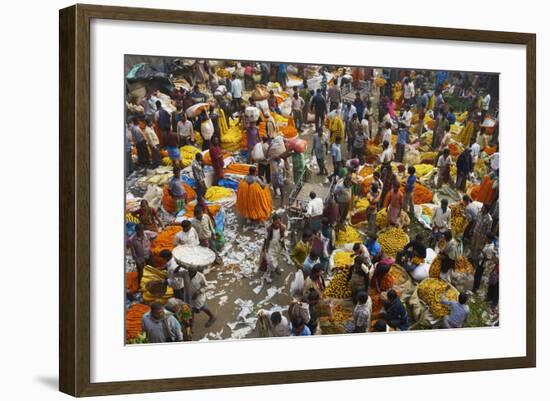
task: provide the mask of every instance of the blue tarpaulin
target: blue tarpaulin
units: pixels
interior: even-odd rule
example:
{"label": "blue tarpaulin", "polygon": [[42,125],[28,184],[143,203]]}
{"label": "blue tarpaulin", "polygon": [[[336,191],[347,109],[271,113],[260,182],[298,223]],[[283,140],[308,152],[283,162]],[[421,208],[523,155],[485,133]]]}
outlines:
{"label": "blue tarpaulin", "polygon": [[238,186],[238,182],[232,180],[222,179],[218,181],[218,186],[219,186],[232,189],[235,190],[237,190]]}
{"label": "blue tarpaulin", "polygon": [[223,233],[224,229],[225,213],[223,207],[222,207],[214,217],[215,227],[216,232],[218,232]]}
{"label": "blue tarpaulin", "polygon": [[187,176],[181,176],[182,181],[186,182],[185,183],[193,188],[196,188],[196,181],[194,179]]}

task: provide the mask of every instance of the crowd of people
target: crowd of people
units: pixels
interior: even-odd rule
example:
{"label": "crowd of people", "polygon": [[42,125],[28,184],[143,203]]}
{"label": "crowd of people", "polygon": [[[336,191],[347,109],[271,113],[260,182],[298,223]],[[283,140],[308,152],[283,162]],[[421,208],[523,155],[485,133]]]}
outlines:
{"label": "crowd of people", "polygon": [[[415,324],[407,296],[388,279],[395,264],[401,267],[415,287],[430,277],[443,283],[437,300],[448,312],[433,325],[439,328],[460,328],[468,324],[470,298],[479,297],[492,312],[498,312],[498,162],[498,86],[493,75],[422,70],[357,68],[259,63],[236,63],[232,73],[222,72],[217,63],[197,62],[196,69],[184,76],[190,89],[179,88],[167,93],[149,90],[143,99],[129,98],[126,161],[128,178],[169,163],[173,169],[165,194],[175,206],[171,212],[150,207],[145,199],[134,213],[139,220],[127,241],[127,250],[136,267],[138,289],[146,266],[153,265],[165,273],[164,287],[173,289],[173,299],[155,299],[143,317],[143,332],[148,342],[164,342],[188,340],[185,328],[193,326],[193,314],[204,312],[208,317],[207,328],[216,320],[206,298],[207,279],[201,271],[178,264],[169,248],[161,251],[162,264],[154,262],[151,249],[156,237],[172,223],[172,219],[192,205],[192,216],[183,220],[172,246],[203,246],[215,251],[217,268],[223,269],[224,261],[216,242],[215,217],[205,196],[209,187],[230,186],[233,179],[237,205],[235,211],[242,223],[266,227],[263,239],[258,263],[258,274],[267,286],[281,273],[292,274],[287,307],[282,310],[258,309],[258,329],[268,336],[303,336],[324,334],[322,321],[332,321],[335,306],[350,310],[343,324],[344,331],[357,333],[407,330]],[[339,270],[334,265],[335,254],[344,251],[350,255],[343,278],[346,296],[330,295]],[[448,299],[449,291],[457,287],[454,272],[463,259],[472,267],[472,284],[462,285],[455,298]],[[391,255],[380,239],[391,228],[412,236]],[[310,191],[308,203],[299,205],[289,196],[307,180],[329,191]],[[237,152],[224,148],[226,127],[240,127],[243,145]],[[248,169],[239,176],[226,174],[228,152]],[[198,148],[189,167],[183,166],[181,149],[185,146]],[[293,138],[284,135],[276,119],[281,115],[296,132]],[[432,195],[420,203],[416,200],[420,186]],[[361,235],[350,242],[343,241],[351,228]],[[264,99],[257,99],[258,87],[267,88]],[[273,213],[272,199],[280,199],[280,208]],[[181,178],[184,172],[194,181],[191,187]],[[455,228],[455,211],[465,224]],[[299,216],[299,225],[289,219],[291,211]],[[299,238],[295,244],[288,240],[290,231]],[[295,266],[288,266],[283,255],[287,253]],[[207,181],[207,159],[213,173]],[[438,270],[431,268],[437,258]]]}

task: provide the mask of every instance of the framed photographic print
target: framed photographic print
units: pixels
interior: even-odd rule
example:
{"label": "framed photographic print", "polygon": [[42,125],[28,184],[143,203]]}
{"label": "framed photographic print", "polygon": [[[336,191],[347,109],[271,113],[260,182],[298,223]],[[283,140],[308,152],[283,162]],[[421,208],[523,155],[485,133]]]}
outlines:
{"label": "framed photographic print", "polygon": [[535,34],[84,5],[60,10],[60,390],[74,396],[86,396],[533,367],[536,363],[535,166],[536,127]]}

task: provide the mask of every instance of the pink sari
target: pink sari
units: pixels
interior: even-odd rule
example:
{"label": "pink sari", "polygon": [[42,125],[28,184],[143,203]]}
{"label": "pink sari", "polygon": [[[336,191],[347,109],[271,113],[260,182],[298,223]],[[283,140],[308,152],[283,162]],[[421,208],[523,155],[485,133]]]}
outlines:
{"label": "pink sari", "polygon": [[392,118],[396,118],[395,109],[394,104],[389,97],[386,97],[386,104],[388,111],[388,112]]}
{"label": "pink sari", "polygon": [[223,168],[224,166],[224,162],[222,150],[220,146],[211,145],[209,148],[210,155],[215,175],[214,178],[214,185],[217,185],[218,181],[224,178]]}

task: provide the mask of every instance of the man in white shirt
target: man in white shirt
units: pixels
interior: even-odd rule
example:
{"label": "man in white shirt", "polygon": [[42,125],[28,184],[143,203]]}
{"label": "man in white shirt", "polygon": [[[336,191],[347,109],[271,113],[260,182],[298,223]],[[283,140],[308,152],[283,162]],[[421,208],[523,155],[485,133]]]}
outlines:
{"label": "man in white shirt", "polygon": [[389,143],[391,143],[391,139],[392,129],[391,131],[392,124],[390,121],[386,121],[385,123],[385,127],[382,134],[382,142],[386,141]]}
{"label": "man in white shirt", "polygon": [[317,196],[315,192],[310,192],[309,196],[311,200],[308,204],[307,208],[307,212],[306,212],[308,217],[313,217],[317,216],[322,215],[323,209],[323,202],[321,198]]}
{"label": "man in white shirt", "polygon": [[355,257],[362,257],[364,260],[364,265],[367,267],[366,274],[369,274],[372,267],[372,262],[370,256],[370,254],[367,248],[364,244],[360,243],[355,243],[352,249]]}
{"label": "man in white shirt", "polygon": [[194,130],[192,122],[188,120],[186,114],[182,112],[182,118],[178,121],[177,126],[177,134],[180,141],[183,145],[189,145],[194,143]]}
{"label": "man in white shirt", "polygon": [[487,92],[485,96],[482,101],[482,107],[483,117],[482,121],[484,119],[489,110],[491,98],[491,95]]}
{"label": "man in white shirt", "polygon": [[403,93],[404,99],[404,104],[409,105],[413,102],[415,93],[415,89],[414,82],[408,78],[405,78],[404,83],[404,95]]}
{"label": "man in white shirt", "polygon": [[203,273],[199,272],[194,268],[190,268],[189,271],[189,283],[188,290],[191,301],[190,302],[194,315],[202,312],[206,313],[209,318],[205,325],[205,328],[209,328],[214,322],[216,318],[208,307],[206,291],[207,289],[208,283]]}
{"label": "man in white shirt", "polygon": [[262,309],[258,311],[258,317],[265,317],[267,321],[269,330],[271,332],[271,336],[276,337],[281,337],[290,336],[290,329],[288,319],[284,316],[278,311],[267,311]]}
{"label": "man in white shirt", "polygon": [[453,185],[451,175],[451,171],[452,160],[449,149],[445,148],[442,155],[438,158],[437,166],[438,170],[436,180],[436,188],[440,188],[443,183],[447,183],[452,187]]}
{"label": "man in white shirt", "polygon": [[494,171],[498,171],[499,169],[499,156],[498,147],[496,152],[491,156],[491,163],[490,161],[491,169]]}
{"label": "man in white shirt", "polygon": [[144,135],[151,154],[152,168],[157,168],[161,164],[161,160],[159,146],[159,141],[158,137],[153,128],[153,123],[150,119],[146,119],[146,125],[144,131]]}
{"label": "man in white shirt", "polygon": [[473,163],[474,163],[478,160],[480,153],[480,145],[476,142],[474,142],[471,147],[471,152]]}
{"label": "man in white shirt", "polygon": [[174,292],[174,297],[179,299],[185,302],[189,302],[184,297],[185,277],[186,275],[188,279],[188,271],[177,263],[171,251],[167,249],[165,249],[160,252],[159,256],[166,262],[163,268],[165,269],[167,277],[165,283],[172,288]]}
{"label": "man in white shirt", "polygon": [[199,237],[195,229],[189,220],[184,220],[181,224],[183,230],[176,234],[174,241],[175,246],[181,245],[186,246],[199,246]]}
{"label": "man in white shirt", "polygon": [[451,212],[450,208],[448,206],[448,200],[445,198],[441,200],[440,207],[436,208],[435,212],[432,219],[432,228],[433,236],[437,242],[443,235],[443,233],[451,228],[450,224]]}
{"label": "man in white shirt", "polygon": [[400,120],[407,128],[410,128],[412,121],[413,114],[411,110],[410,109],[410,104],[409,106],[408,104],[404,106],[404,110]]}
{"label": "man in white shirt", "polygon": [[393,154],[392,149],[389,145],[389,141],[383,141],[382,148],[383,148],[383,152],[381,154],[379,159],[381,164],[387,164],[391,162],[393,158]]}
{"label": "man in white shirt", "polygon": [[231,87],[231,91],[233,108],[233,112],[239,112],[241,103],[243,87],[242,82],[234,73],[232,76]]}
{"label": "man in white shirt", "polygon": [[367,116],[364,116],[362,120],[361,121],[361,125],[363,134],[369,139],[371,139],[370,134],[368,118]]}
{"label": "man in white shirt", "polygon": [[474,203],[468,195],[464,195],[462,198],[462,204],[465,206],[464,211],[464,216],[468,222],[468,224],[465,228],[463,238],[469,238],[471,235],[471,231],[472,229],[478,214],[480,211],[481,207],[479,203]]}
{"label": "man in white shirt", "polygon": [[304,99],[300,97],[298,93],[294,93],[293,95],[291,104],[292,116],[294,119],[295,125],[298,130],[301,131],[303,120],[303,116],[302,112],[305,105],[305,103]]}
{"label": "man in white shirt", "polygon": [[322,215],[324,206],[322,199],[316,195],[316,193],[312,191],[309,195],[311,200],[309,201],[306,212],[306,215],[309,219],[309,225],[312,230],[320,230],[321,226]]}
{"label": "man in white shirt", "polygon": [[160,99],[154,95],[156,94],[152,93],[148,93],[146,97],[143,101],[144,113],[146,118],[150,119],[152,121],[157,110],[156,105],[156,101]]}

